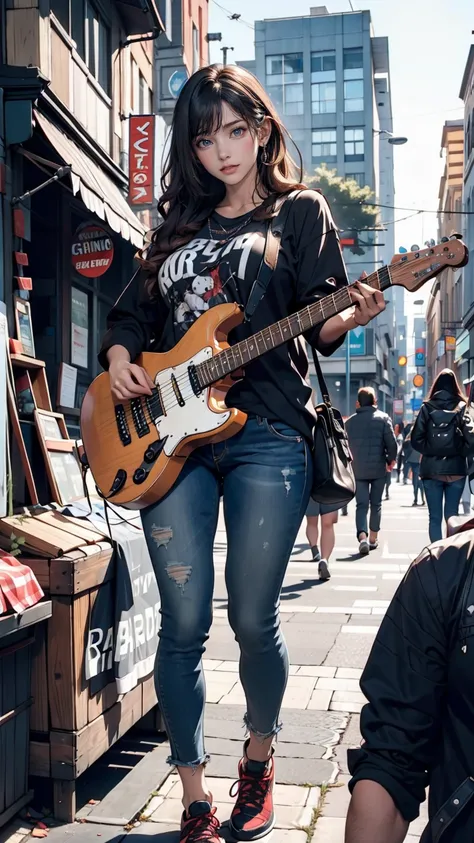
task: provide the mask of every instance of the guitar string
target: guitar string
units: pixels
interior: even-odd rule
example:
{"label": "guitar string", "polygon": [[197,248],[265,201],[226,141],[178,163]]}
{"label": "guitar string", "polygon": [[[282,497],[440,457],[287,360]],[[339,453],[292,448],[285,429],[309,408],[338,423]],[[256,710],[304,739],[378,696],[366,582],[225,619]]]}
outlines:
{"label": "guitar string", "polygon": [[[166,409],[172,410],[179,405],[179,401],[175,400],[170,403],[167,400],[175,394],[173,386],[168,386],[155,396],[137,396],[138,399],[148,398],[147,405],[155,412],[163,408],[163,402],[166,401]],[[383,267],[379,270],[376,270],[363,280],[370,285],[374,281],[383,281],[390,280],[390,274],[392,270],[403,265],[407,266],[415,261],[401,258],[399,261]],[[323,303],[325,299],[332,298],[333,303],[336,307],[344,302],[344,294],[347,293],[348,287],[345,287],[330,296],[325,297],[308,306],[308,310],[314,313],[314,309],[319,305],[323,313]],[[131,422],[134,428],[135,423],[130,401],[134,399],[128,399],[128,404],[122,404],[127,422]],[[204,362],[211,363],[217,359],[220,355],[228,355],[231,351],[236,352],[236,347],[243,344],[249,340],[243,340],[228,349],[213,356],[209,361]],[[184,373],[176,379],[176,386],[183,386],[189,383],[188,373]],[[270,326],[257,333],[262,335]],[[290,319],[293,316],[299,316],[295,313],[286,318]],[[110,424],[111,428],[116,425],[115,421]],[[242,365],[247,365],[248,361],[242,361]],[[383,272],[385,278],[379,279]],[[211,386],[214,381],[204,387]],[[272,346],[270,350],[278,346]],[[309,326],[307,331],[313,326]],[[219,377],[217,380],[223,379]],[[348,285],[349,287],[355,285]]]}
{"label": "guitar string", "polygon": [[[148,398],[147,405],[154,405],[150,408],[156,412],[163,408],[163,402],[166,401],[166,410],[171,410],[180,405],[177,399],[168,403],[167,399],[175,395],[174,389],[171,385],[155,396],[137,396],[138,399]],[[127,404],[121,404],[124,411],[125,417],[129,427],[135,427],[135,421],[131,405],[131,399],[128,399]],[[347,292],[347,287],[346,287],[329,296],[323,298],[331,298],[334,307],[344,303]],[[186,385],[190,382],[187,373],[184,373],[175,380],[178,387]],[[308,310],[315,311],[318,305],[324,318],[323,309],[321,302],[325,300],[321,299],[308,306]],[[207,362],[211,363],[219,356],[233,349],[235,354],[236,345],[226,350],[215,355]],[[116,427],[115,420],[105,427]],[[242,361],[241,365],[246,365],[246,362]],[[235,345],[247,342],[245,340]],[[297,313],[289,315],[292,316],[297,316]],[[305,330],[309,330],[312,326],[311,325]],[[264,334],[261,330],[258,334]],[[142,410],[145,411],[142,402]],[[376,272],[372,274],[376,277]],[[348,303],[347,307],[351,306]],[[268,330],[268,328],[262,330]],[[220,380],[221,378],[216,379]]]}

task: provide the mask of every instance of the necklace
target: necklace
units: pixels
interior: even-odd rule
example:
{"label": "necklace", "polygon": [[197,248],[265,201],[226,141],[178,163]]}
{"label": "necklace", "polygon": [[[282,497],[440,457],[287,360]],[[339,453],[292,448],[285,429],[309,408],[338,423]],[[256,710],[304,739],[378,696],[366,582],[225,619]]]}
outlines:
{"label": "necklace", "polygon": [[[221,245],[225,244],[248,224],[252,218],[256,210],[252,210],[245,215],[245,220],[237,226],[231,229],[226,229],[216,220],[217,224],[220,227],[222,234],[216,229],[211,228],[211,217],[209,217],[207,222],[210,239],[212,240],[216,239],[213,235],[217,235],[217,242]],[[224,238],[221,237],[223,233]]]}

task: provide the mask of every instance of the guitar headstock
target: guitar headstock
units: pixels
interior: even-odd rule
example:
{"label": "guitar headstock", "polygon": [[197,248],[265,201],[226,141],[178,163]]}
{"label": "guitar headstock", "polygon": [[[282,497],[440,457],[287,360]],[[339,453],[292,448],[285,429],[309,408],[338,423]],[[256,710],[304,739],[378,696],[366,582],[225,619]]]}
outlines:
{"label": "guitar headstock", "polygon": [[448,266],[461,267],[467,264],[469,257],[468,249],[461,239],[456,237],[444,241],[432,247],[426,247],[415,252],[395,255],[389,267],[392,285],[401,285],[410,292],[416,291],[427,281],[435,277]]}

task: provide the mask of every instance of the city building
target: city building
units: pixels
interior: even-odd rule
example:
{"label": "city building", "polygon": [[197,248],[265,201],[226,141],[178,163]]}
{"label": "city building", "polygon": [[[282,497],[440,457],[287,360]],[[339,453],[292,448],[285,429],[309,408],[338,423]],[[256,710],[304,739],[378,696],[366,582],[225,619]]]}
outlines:
{"label": "city building", "polygon": [[[3,214],[0,218],[0,298],[6,305],[10,337],[18,336],[18,301],[29,301],[32,355],[45,362],[53,408],[63,412],[72,436],[79,436],[78,417],[82,398],[93,377],[98,373],[97,351],[108,311],[134,272],[134,256],[151,224],[151,209],[154,203],[152,133],[147,136],[149,167],[145,174],[149,187],[146,200],[129,205],[129,122],[132,115],[152,115],[154,80],[154,42],[164,28],[155,0],[50,0],[29,0],[28,4],[0,0],[0,195]],[[58,379],[61,364],[70,364],[76,372],[74,393],[68,406],[60,407]],[[149,131],[153,121],[147,120],[140,127]],[[85,259],[93,251],[94,259]]]}
{"label": "city building", "polygon": [[[472,252],[474,248],[474,44],[470,50],[465,68],[460,91],[460,96],[465,105],[464,120],[464,163],[463,186],[463,211],[467,214],[462,218],[464,222],[462,230],[465,242]],[[464,330],[457,339],[455,357],[459,370],[464,381],[470,380],[474,375],[474,262],[472,258],[467,265],[461,270],[462,286],[462,316]]]}
{"label": "city building", "polygon": [[167,128],[170,125],[176,101],[183,86],[192,73],[209,63],[208,24],[208,0],[162,0],[161,10],[164,21],[165,30],[155,48],[155,62],[157,79],[156,88],[156,110],[163,118]]}
{"label": "city building", "polygon": [[[432,383],[439,371],[446,367],[457,369],[456,354],[456,347],[459,342],[462,344],[469,335],[462,331],[462,281],[463,269],[448,267],[434,280],[427,306],[426,316],[427,330],[426,352],[427,376],[428,384]],[[446,121],[443,128],[441,143],[441,151],[444,156],[445,163],[439,190],[438,237],[438,241],[457,232],[462,225],[461,213],[462,209],[463,171],[464,143],[464,121],[460,119]]]}
{"label": "city building", "polygon": [[[302,155],[305,173],[309,175],[323,162],[343,177],[355,179],[360,186],[369,185],[377,201],[390,207],[379,210],[378,227],[386,230],[360,232],[360,239],[364,244],[364,255],[356,255],[346,248],[345,257],[351,281],[357,279],[363,269],[369,273],[391,260],[394,252],[393,225],[383,225],[393,220],[394,193],[391,96],[388,39],[374,35],[369,11],[329,14],[325,6],[310,8],[309,16],[255,21],[255,60],[239,63],[256,75],[266,88]],[[353,408],[359,385],[370,384],[377,388],[380,406],[391,412],[394,383],[396,379],[394,329],[396,311],[399,322],[397,335],[404,334],[403,289],[387,293],[389,305],[377,322],[351,336],[351,366],[349,407],[341,398],[347,394],[345,348],[321,363],[331,391],[345,412]]]}

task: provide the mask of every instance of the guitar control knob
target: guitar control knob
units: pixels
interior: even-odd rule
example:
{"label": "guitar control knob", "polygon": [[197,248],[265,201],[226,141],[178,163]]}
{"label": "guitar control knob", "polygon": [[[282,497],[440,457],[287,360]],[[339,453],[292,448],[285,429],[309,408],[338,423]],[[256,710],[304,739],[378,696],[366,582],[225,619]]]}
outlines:
{"label": "guitar control knob", "polygon": [[144,482],[147,476],[147,471],[143,468],[138,468],[134,473],[133,478],[133,482],[136,484],[140,484]]}

